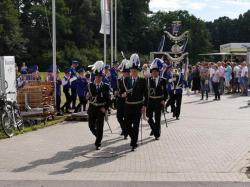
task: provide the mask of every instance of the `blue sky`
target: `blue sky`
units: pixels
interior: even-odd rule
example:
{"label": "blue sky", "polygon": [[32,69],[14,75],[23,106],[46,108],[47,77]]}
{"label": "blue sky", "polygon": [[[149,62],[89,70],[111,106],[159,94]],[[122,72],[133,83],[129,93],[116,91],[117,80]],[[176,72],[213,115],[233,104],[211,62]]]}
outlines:
{"label": "blue sky", "polygon": [[151,0],[150,3],[150,10],[154,12],[158,11],[159,10],[164,11],[185,10],[189,11],[192,14],[206,21],[213,21],[213,20],[223,16],[227,16],[231,18],[238,18],[239,15],[244,13],[248,10],[250,10],[250,0]]}

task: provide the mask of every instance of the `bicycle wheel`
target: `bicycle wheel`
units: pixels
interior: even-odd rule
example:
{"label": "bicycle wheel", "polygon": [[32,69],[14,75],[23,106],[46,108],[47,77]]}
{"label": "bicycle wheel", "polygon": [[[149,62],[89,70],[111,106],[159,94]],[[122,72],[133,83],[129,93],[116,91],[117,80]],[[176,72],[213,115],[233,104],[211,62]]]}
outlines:
{"label": "bicycle wheel", "polygon": [[4,133],[9,137],[12,137],[14,134],[14,127],[9,116],[8,117],[8,113],[5,111],[3,111],[1,115],[1,122]]}
{"label": "bicycle wheel", "polygon": [[21,117],[19,109],[18,109],[16,105],[14,108],[14,115],[17,126],[17,128],[21,133],[24,129],[24,123],[22,117]]}

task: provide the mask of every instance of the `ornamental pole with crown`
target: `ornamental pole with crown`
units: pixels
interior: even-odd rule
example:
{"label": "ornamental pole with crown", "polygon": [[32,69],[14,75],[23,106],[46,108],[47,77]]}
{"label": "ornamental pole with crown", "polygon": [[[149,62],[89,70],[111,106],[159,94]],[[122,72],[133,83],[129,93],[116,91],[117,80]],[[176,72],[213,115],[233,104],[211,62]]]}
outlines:
{"label": "ornamental pole with crown", "polygon": [[167,58],[170,63],[176,68],[176,67],[179,63],[181,68],[183,64],[186,59],[185,68],[185,72],[186,72],[188,65],[189,62],[188,57],[189,53],[187,52],[185,52],[188,41],[189,35],[189,31],[185,31],[184,33],[180,34],[179,35],[181,28],[181,21],[173,21],[172,26],[172,35],[170,32],[166,31],[164,32],[168,37],[174,44],[171,48],[171,52],[167,52],[166,55]]}

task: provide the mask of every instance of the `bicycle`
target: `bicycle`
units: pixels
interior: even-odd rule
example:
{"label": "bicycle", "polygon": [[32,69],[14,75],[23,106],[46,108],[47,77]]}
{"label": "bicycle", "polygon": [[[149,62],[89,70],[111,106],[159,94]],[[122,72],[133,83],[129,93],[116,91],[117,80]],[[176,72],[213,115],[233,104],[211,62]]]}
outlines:
{"label": "bicycle", "polygon": [[[3,93],[0,97],[0,123],[4,132],[8,137],[12,137],[14,134],[16,128],[21,132],[23,131],[24,127],[23,119],[22,118],[19,111],[16,101],[9,100],[7,99],[7,95]],[[7,94],[15,94],[15,92],[8,92]]]}

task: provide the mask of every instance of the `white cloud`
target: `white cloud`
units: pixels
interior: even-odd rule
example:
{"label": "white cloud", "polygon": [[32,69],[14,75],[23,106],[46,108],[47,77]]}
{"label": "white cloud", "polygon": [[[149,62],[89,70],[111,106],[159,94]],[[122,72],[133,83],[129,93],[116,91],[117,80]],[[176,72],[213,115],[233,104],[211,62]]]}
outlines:
{"label": "white cloud", "polygon": [[210,7],[213,9],[221,9],[221,7],[216,5],[211,5]]}
{"label": "white cloud", "polygon": [[180,2],[182,1],[178,0],[168,0],[170,1],[162,0],[151,0],[150,5],[151,10],[155,11],[162,10],[168,11],[171,10],[177,10],[181,9],[181,5]]}
{"label": "white cloud", "polygon": [[154,12],[156,12],[160,10],[163,11],[167,11],[186,10],[190,12],[192,14],[202,19],[209,20],[211,21],[218,18],[223,16],[227,16],[231,18],[236,18],[241,14],[245,12],[249,9],[250,9],[250,0],[215,0],[217,1],[211,0],[151,0],[149,6],[150,4],[150,9]]}
{"label": "white cloud", "polygon": [[[192,10],[200,10],[206,7],[207,5],[207,3],[205,2],[192,2],[192,0],[151,0],[150,3],[150,9],[154,11],[161,10],[169,11],[176,10],[184,9],[187,10],[191,9]],[[209,0],[205,0],[207,1]]]}
{"label": "white cloud", "polygon": [[222,3],[230,4],[231,5],[244,6],[248,5],[249,7],[250,3],[250,0],[222,0]]}
{"label": "white cloud", "polygon": [[198,2],[196,3],[192,3],[188,5],[188,8],[192,10],[201,10],[207,6],[207,3],[203,2],[199,3]]}

